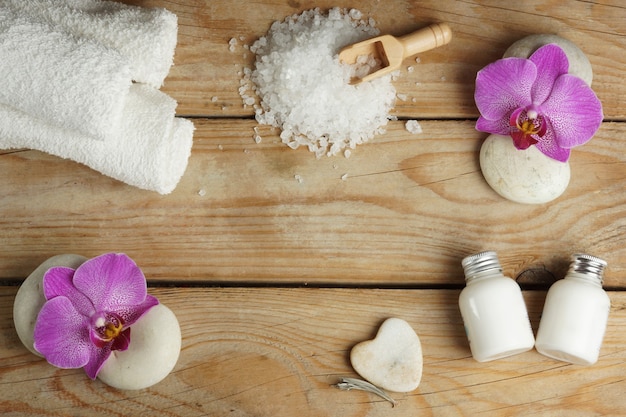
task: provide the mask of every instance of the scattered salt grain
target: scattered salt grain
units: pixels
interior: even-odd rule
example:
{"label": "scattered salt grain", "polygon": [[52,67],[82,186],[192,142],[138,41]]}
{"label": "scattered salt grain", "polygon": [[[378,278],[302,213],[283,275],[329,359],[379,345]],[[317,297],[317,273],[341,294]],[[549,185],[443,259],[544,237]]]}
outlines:
{"label": "scattered salt grain", "polygon": [[218,101],[218,97],[217,96],[213,96],[211,99],[211,103],[212,102],[214,103]]}
{"label": "scattered salt grain", "polygon": [[412,66],[408,66],[407,68],[407,72],[410,73],[414,72],[415,68]]}
{"label": "scattered salt grain", "polygon": [[416,63],[421,63],[421,59],[420,57],[416,57],[415,60]]}
{"label": "scattered salt grain", "polygon": [[205,189],[201,189],[198,191],[198,195],[202,197],[206,195],[206,191]]}
{"label": "scattered salt grain", "polygon": [[296,174],[295,176],[294,174],[294,177],[298,183],[302,183],[303,181],[303,179],[301,175]]}
{"label": "scattered salt grain", "polygon": [[230,52],[234,52],[235,50],[235,48],[238,42],[237,43],[237,39],[233,38],[231,38],[228,43],[229,45],[229,50]]}
{"label": "scattered salt grain", "polygon": [[349,85],[351,66],[339,63],[338,54],[342,47],[378,35],[374,19],[365,20],[362,13],[356,9],[348,10],[336,7],[323,14],[318,7],[273,23],[267,34],[256,41],[249,48],[256,56],[254,69],[244,69],[239,91],[245,105],[254,106],[257,123],[281,128],[280,140],[292,149],[305,146],[318,157],[336,155],[342,152],[349,158],[350,150],[384,132],[384,128],[391,118],[389,114],[395,103],[395,89],[390,81],[399,74],[389,75],[358,85]]}
{"label": "scattered salt grain", "polygon": [[345,173],[341,176],[341,180],[345,180],[344,181],[348,178],[348,174],[346,173]]}
{"label": "scattered salt grain", "polygon": [[416,120],[409,120],[405,123],[405,127],[407,131],[413,134],[418,134],[422,133],[422,128],[418,121]]}

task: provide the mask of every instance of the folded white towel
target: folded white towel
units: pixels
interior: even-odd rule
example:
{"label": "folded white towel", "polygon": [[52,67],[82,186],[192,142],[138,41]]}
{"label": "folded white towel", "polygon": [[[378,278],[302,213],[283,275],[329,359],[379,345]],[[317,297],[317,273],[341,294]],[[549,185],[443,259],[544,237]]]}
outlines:
{"label": "folded white towel", "polygon": [[132,79],[137,82],[146,83],[156,88],[161,87],[172,65],[177,39],[178,24],[176,15],[164,9],[138,7],[110,1],[90,0],[1,0],[0,6],[17,12],[21,15],[40,21],[67,32],[78,38],[92,39],[121,53],[129,62]]}
{"label": "folded white towel", "polygon": [[166,194],[174,190],[185,170],[191,150],[194,127],[190,120],[174,118],[176,101],[158,90],[142,84],[133,84],[128,94],[120,124],[120,135],[112,137],[105,141],[98,141],[74,131],[53,126],[31,116],[6,106],[0,106],[0,149],[25,148],[38,150],[82,163],[106,175],[140,188]]}
{"label": "folded white towel", "polygon": [[129,87],[132,83],[129,66],[120,53],[89,40],[79,39],[46,24],[34,21],[7,8],[0,8],[0,103],[31,115],[35,115],[55,125],[80,131],[94,139],[103,140],[111,133],[112,126],[118,126]]}

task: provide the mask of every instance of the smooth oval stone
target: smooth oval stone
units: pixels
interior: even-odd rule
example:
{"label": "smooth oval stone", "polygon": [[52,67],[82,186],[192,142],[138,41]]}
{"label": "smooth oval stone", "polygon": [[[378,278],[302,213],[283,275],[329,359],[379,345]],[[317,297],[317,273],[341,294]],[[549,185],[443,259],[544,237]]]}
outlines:
{"label": "smooth oval stone", "polygon": [[515,202],[529,204],[539,204],[551,201],[560,196],[567,188],[570,178],[570,167],[568,162],[559,162],[548,157],[539,151],[534,145],[525,150],[518,150],[514,145],[511,137],[496,135],[490,135],[484,142],[480,151],[480,166],[484,177],[488,184],[501,196]]}
{"label": "smooth oval stone", "polygon": [[374,339],[359,343],[352,348],[350,356],[351,364],[358,374],[369,382],[383,389],[396,392],[409,392],[414,390],[418,387],[421,380],[423,365],[422,349],[419,337],[407,322],[398,318],[389,318],[383,323]]}
{"label": "smooth oval stone", "polygon": [[131,326],[131,336],[129,348],[124,351],[113,351],[102,367],[98,375],[99,379],[108,385],[119,389],[132,390],[147,388],[163,380],[173,369],[178,359],[181,348],[181,330],[176,316],[169,308],[162,304],[158,304],[150,309],[147,313]]}
{"label": "smooth oval stone", "polygon": [[512,44],[505,52],[503,57],[516,57],[527,58],[540,47],[552,43],[561,47],[565,53],[569,61],[569,73],[578,77],[587,83],[591,87],[593,76],[593,71],[589,60],[582,50],[578,46],[572,42],[559,36],[551,34],[534,34],[523,38]]}
{"label": "smooth oval stone", "polygon": [[63,254],[54,256],[46,260],[38,267],[24,280],[17,293],[14,301],[13,314],[15,328],[20,340],[28,350],[36,355],[41,356],[34,348],[34,329],[37,317],[43,305],[46,301],[43,291],[43,277],[47,270],[55,266],[63,266],[75,269],[87,260],[87,258],[79,255],[69,254]]}

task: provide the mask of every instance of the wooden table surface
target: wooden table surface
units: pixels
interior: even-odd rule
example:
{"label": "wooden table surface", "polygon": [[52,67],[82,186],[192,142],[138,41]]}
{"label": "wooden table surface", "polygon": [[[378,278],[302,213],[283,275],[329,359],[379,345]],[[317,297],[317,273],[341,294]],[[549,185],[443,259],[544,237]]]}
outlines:
{"label": "wooden table surface", "polygon": [[[174,193],[165,196],[137,189],[101,175],[84,166],[31,150],[0,151],[0,410],[11,416],[345,416],[626,416],[626,9],[621,1],[531,1],[351,0],[346,2],[278,0],[249,1],[129,0],[129,4],[164,7],[179,15],[179,39],[174,65],[162,90],[179,101],[178,115],[192,118],[197,128],[188,169]],[[280,143],[277,130],[261,126],[262,143],[255,144],[253,110],[244,106],[238,92],[241,68],[252,65],[254,57],[242,47],[265,35],[272,22],[314,7],[339,7],[355,7],[375,19],[381,32],[399,35],[438,21],[448,22],[454,32],[452,43],[405,64],[395,87],[407,100],[398,100],[387,132],[353,151],[351,157],[317,158],[306,149],[292,150]],[[149,280],[149,291],[175,312],[182,326],[182,352],[174,371],[162,382],[146,390],[120,391],[89,380],[82,370],[59,370],[31,354],[21,345],[13,328],[12,305],[20,282],[45,259],[59,253],[76,253],[89,257],[112,251],[126,253],[138,263]],[[576,43],[588,55],[594,71],[593,87],[603,104],[605,121],[591,142],[572,151],[570,186],[560,198],[546,205],[520,205],[499,197],[485,182],[478,166],[478,150],[486,135],[473,129],[478,114],[472,98],[476,71],[498,58],[512,42],[533,33],[555,33]],[[550,360],[534,351],[482,365],[471,358],[456,300],[464,284],[460,260],[485,248],[497,251],[506,274],[521,282],[535,331],[548,285],[565,274],[571,253],[588,252],[609,261],[604,282],[612,302],[607,332],[597,365],[585,367]],[[379,325],[390,316],[407,320],[420,336],[424,354],[424,375],[417,391],[394,395],[396,407],[366,392],[333,389],[340,377],[357,377],[348,360],[351,346],[374,336]],[[418,119],[424,133],[411,135],[404,127],[405,119]],[[232,38],[243,39],[231,53],[228,42]]]}

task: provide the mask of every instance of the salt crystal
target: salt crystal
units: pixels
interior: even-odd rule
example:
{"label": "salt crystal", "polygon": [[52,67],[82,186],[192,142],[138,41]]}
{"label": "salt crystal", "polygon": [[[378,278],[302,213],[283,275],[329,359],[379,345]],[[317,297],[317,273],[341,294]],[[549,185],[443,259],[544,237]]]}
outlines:
{"label": "salt crystal", "polygon": [[[378,32],[372,19],[365,21],[361,12],[355,9],[350,10],[334,8],[325,15],[318,9],[308,10],[273,23],[268,33],[250,46],[250,50],[256,54],[255,67],[251,70],[245,70],[239,91],[245,105],[255,105],[255,118],[258,123],[281,128],[280,138],[283,143],[294,149],[304,145],[319,158],[324,155],[351,154],[343,151],[369,140],[382,131],[392,117],[389,113],[395,104],[396,93],[391,81],[399,72],[357,85],[349,84],[351,66],[338,63],[338,52],[343,46],[376,36]],[[365,65],[381,65],[366,56]],[[259,98],[257,106],[252,93]]]}
{"label": "salt crystal", "polygon": [[405,127],[407,131],[413,134],[418,134],[422,133],[422,128],[418,121],[416,120],[409,120],[405,123]]}
{"label": "salt crystal", "polygon": [[198,191],[198,195],[202,197],[206,195],[206,191],[205,189],[201,189]]}
{"label": "salt crystal", "polygon": [[216,102],[218,101],[218,97],[214,96],[211,98],[211,102]]}
{"label": "salt crystal", "polygon": [[348,174],[346,173],[345,173],[341,176],[341,180],[345,180],[344,181],[348,178]]}
{"label": "salt crystal", "polygon": [[295,176],[294,174],[294,177],[298,183],[302,183],[303,181],[303,179],[301,175],[296,174]]}
{"label": "salt crystal", "polygon": [[231,38],[228,43],[229,45],[229,50],[230,52],[234,52],[237,44],[237,39],[233,38]]}
{"label": "salt crystal", "polygon": [[351,9],[349,12],[350,17],[355,20],[360,20],[362,17],[362,12],[356,9]]}
{"label": "salt crystal", "polygon": [[416,69],[412,66],[408,66],[407,68],[407,72],[410,73],[414,72],[414,69]]}

